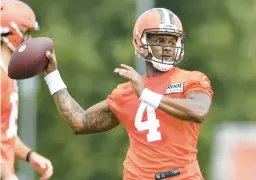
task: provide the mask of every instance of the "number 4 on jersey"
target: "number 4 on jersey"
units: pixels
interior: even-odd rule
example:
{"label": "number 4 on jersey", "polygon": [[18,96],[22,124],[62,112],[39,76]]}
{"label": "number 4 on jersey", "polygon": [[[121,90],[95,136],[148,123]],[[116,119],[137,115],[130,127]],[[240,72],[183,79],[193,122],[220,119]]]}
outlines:
{"label": "number 4 on jersey", "polygon": [[[138,131],[141,131],[148,130],[147,138],[148,142],[151,142],[161,140],[161,134],[158,130],[158,129],[160,126],[159,120],[156,117],[155,109],[152,107],[142,102],[139,107],[135,118],[135,126]],[[145,110],[147,111],[147,121],[144,121],[142,122],[143,115]]]}

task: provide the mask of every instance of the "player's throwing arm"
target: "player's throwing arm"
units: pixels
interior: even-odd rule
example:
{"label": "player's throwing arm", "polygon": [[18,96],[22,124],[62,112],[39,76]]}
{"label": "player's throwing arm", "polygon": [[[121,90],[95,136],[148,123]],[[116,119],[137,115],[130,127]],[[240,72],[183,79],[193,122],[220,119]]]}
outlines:
{"label": "player's throwing arm", "polygon": [[53,95],[54,100],[57,107],[61,115],[72,129],[75,134],[86,134],[102,132],[109,130],[118,125],[119,123],[114,114],[112,113],[107,104],[105,100],[97,104],[86,110],[83,109],[70,95],[67,90],[67,88],[62,79],[57,68],[57,64],[56,57],[54,53],[52,54],[48,51],[46,54],[49,60],[48,68],[44,72],[46,82],[50,90],[51,95]]}

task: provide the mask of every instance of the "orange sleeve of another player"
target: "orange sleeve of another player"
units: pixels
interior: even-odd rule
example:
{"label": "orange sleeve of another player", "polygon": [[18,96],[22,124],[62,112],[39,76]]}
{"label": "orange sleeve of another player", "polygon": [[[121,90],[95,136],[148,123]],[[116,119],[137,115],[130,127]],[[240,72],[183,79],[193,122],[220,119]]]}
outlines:
{"label": "orange sleeve of another player", "polygon": [[212,100],[213,92],[211,86],[210,80],[208,79],[206,75],[200,72],[193,72],[185,86],[185,95],[186,97],[188,93],[192,91],[202,91],[208,94],[211,100]]}

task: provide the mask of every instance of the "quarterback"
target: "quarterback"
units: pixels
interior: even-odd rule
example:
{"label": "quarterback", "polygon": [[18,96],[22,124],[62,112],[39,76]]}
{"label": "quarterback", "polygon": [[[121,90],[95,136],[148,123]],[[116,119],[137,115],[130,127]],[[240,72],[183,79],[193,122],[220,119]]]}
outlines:
{"label": "quarterback", "polygon": [[187,71],[173,66],[182,61],[184,54],[184,40],[185,36],[181,22],[177,16],[171,11],[163,8],[154,8],[143,13],[138,19],[135,25],[133,35],[133,42],[136,54],[144,60],[145,60],[146,72],[145,76],[140,76],[132,67],[123,64],[113,71],[128,81],[128,82],[118,85],[106,99],[91,107],[85,110],[71,97],[57,69],[56,56],[48,51],[46,54],[49,60],[48,66],[44,73],[46,82],[54,99],[56,105],[61,115],[72,129],[75,134],[86,134],[103,132],[111,129],[121,124],[126,128],[129,137],[130,145],[124,162],[123,179],[128,180],[172,179],[175,180],[199,180],[203,179],[197,160],[197,144],[200,126],[208,113],[211,103],[213,93],[211,88],[209,79],[203,73],[196,71]]}
{"label": "quarterback", "polygon": [[4,180],[13,180],[17,179],[14,173],[14,165],[15,157],[28,162],[33,166],[36,171],[42,174],[42,179],[49,179],[52,175],[53,171],[51,162],[47,159],[35,152],[31,151],[31,149],[24,144],[17,135],[18,121],[17,123],[18,113],[18,91],[16,85],[16,81],[9,78],[8,76],[7,69],[12,53],[22,42],[30,37],[29,32],[32,30],[37,30],[39,26],[36,20],[34,12],[28,5],[23,2],[15,0],[1,0],[1,52],[0,66],[1,72],[1,141],[0,145],[1,149],[1,178]]}

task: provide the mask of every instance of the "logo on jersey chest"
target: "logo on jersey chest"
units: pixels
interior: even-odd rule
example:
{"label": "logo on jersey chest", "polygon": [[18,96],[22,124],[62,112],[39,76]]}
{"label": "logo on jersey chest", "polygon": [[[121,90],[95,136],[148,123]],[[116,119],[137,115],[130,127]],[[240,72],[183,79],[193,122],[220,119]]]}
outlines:
{"label": "logo on jersey chest", "polygon": [[184,82],[180,83],[178,83],[170,84],[165,91],[165,94],[178,93],[182,93],[184,90]]}

